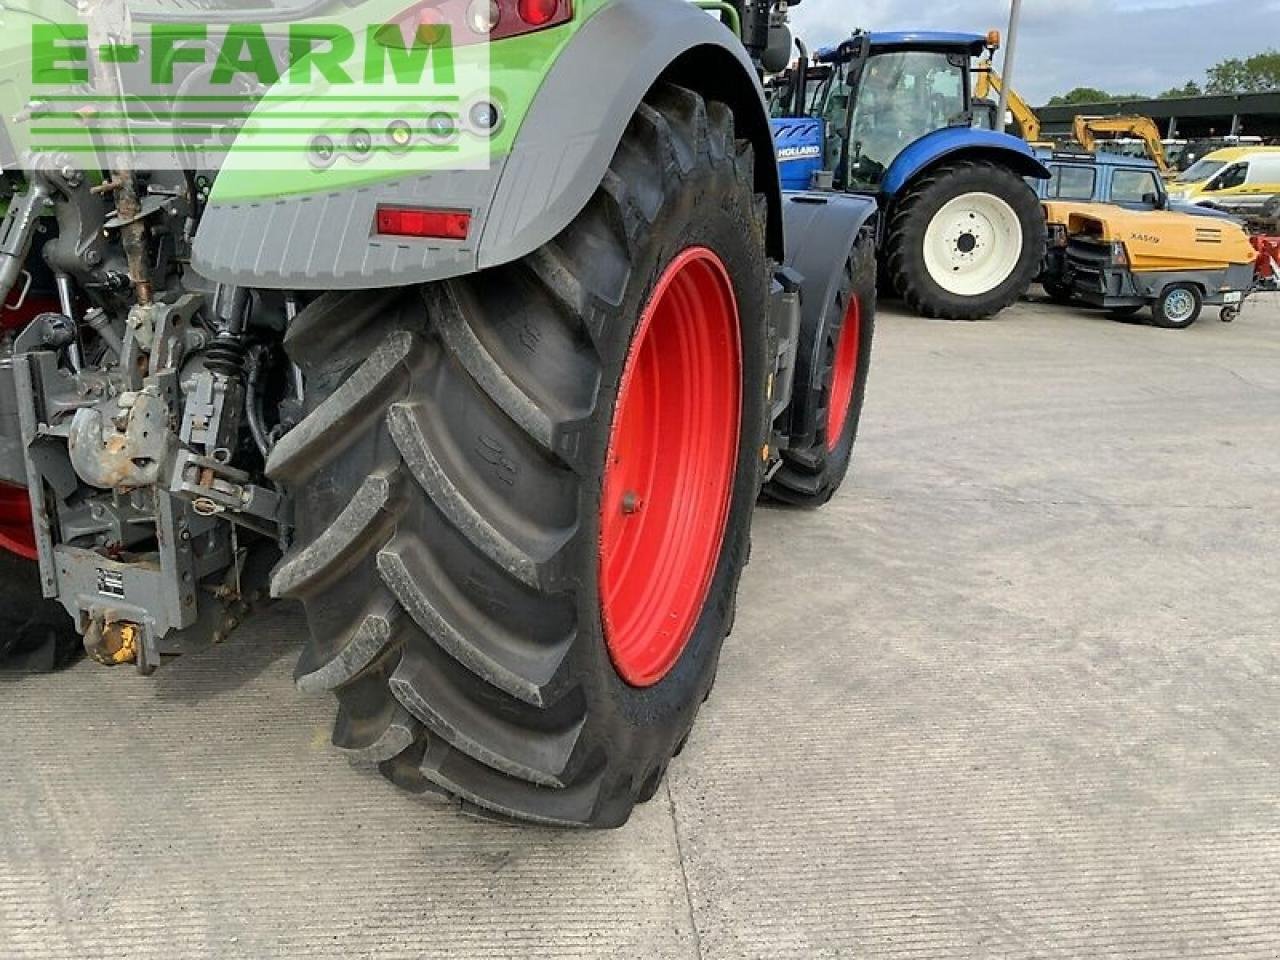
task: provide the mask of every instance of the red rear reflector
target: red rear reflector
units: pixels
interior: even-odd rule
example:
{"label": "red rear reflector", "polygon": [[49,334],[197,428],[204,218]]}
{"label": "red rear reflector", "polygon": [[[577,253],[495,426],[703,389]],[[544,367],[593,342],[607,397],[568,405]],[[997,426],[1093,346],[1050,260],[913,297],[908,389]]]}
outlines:
{"label": "red rear reflector", "polygon": [[560,0],[518,0],[517,7],[518,14],[523,21],[535,27],[541,27],[547,25],[556,15],[560,6]]}
{"label": "red rear reflector", "polygon": [[389,21],[400,28],[401,38],[390,37],[391,44],[374,38],[383,45],[403,46],[426,45],[441,42],[442,32],[420,29],[425,25],[447,26],[450,30],[449,41],[456,46],[500,40],[562,25],[573,20],[573,0],[445,0],[416,0],[409,7]]}
{"label": "red rear reflector", "polygon": [[382,235],[416,237],[453,240],[465,240],[469,232],[471,217],[470,212],[449,210],[437,210],[403,207],[379,206],[376,215],[376,232]]}

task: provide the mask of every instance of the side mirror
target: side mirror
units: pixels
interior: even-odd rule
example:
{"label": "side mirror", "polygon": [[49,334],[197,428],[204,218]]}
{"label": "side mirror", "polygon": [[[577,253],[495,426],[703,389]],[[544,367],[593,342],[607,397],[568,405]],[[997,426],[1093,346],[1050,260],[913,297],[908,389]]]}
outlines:
{"label": "side mirror", "polygon": [[865,33],[859,32],[839,45],[839,61],[865,58],[869,41]]}
{"label": "side mirror", "polygon": [[776,73],[787,68],[791,59],[791,51],[793,43],[793,36],[789,27],[784,24],[772,24],[769,29],[767,47],[761,55],[761,65],[766,73]]}
{"label": "side mirror", "polygon": [[1143,204],[1157,209],[1163,207],[1160,196],[1153,192],[1143,193],[1141,200]]}

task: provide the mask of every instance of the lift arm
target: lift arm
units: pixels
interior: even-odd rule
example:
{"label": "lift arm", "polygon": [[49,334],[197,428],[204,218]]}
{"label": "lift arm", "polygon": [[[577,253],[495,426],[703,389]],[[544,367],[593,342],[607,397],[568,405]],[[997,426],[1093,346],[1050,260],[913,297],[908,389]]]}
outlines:
{"label": "lift arm", "polygon": [[1108,138],[1131,136],[1142,140],[1149,155],[1156,164],[1162,176],[1171,177],[1175,173],[1169,165],[1162,142],[1159,129],[1151,119],[1143,116],[1119,116],[1107,117],[1077,115],[1074,122],[1073,136],[1085,150],[1092,153],[1096,150],[1100,133]]}
{"label": "lift arm", "polygon": [[[1022,139],[1034,144],[1042,142],[1040,121],[1032,108],[1014,89],[1010,88],[1007,93],[1007,102]],[[978,64],[974,72],[974,86],[973,97],[982,99],[990,99],[993,92],[998,99],[1003,87],[1003,80],[989,62]],[[997,118],[998,123],[1003,122],[1003,118]]]}

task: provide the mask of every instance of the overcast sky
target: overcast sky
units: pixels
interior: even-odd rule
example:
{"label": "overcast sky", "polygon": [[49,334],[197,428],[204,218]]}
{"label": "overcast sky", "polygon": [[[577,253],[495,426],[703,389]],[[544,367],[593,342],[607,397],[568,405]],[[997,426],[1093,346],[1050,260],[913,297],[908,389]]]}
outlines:
{"label": "overcast sky", "polygon": [[[1280,0],[1023,0],[1022,28],[1019,35],[1014,85],[1032,105],[1042,105],[1049,97],[1078,86],[1091,86],[1114,92],[1157,93],[1191,79],[1202,81],[1206,68],[1227,57],[1245,56],[1280,43]],[[982,33],[993,27],[1007,31],[1009,0],[803,0],[791,13],[798,33],[814,47],[837,40],[856,28],[954,30]]]}

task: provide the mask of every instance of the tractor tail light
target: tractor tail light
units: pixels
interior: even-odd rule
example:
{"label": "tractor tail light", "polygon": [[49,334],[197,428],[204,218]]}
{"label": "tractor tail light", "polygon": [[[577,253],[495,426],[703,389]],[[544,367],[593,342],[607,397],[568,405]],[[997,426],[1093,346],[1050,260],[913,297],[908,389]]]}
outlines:
{"label": "tractor tail light", "polygon": [[438,41],[443,35],[436,32],[442,27],[448,26],[452,44],[458,46],[510,38],[561,25],[573,20],[573,0],[418,0],[390,22],[399,27],[405,46],[413,44],[415,36],[428,43]]}
{"label": "tractor tail light", "polygon": [[425,238],[461,241],[467,238],[471,222],[471,214],[465,211],[430,209],[396,206],[379,206],[376,213],[375,232],[380,235]]}
{"label": "tractor tail light", "polygon": [[1111,257],[1111,263],[1116,266],[1128,266],[1129,262],[1125,245],[1121,242],[1112,242],[1110,251]]}
{"label": "tractor tail light", "polygon": [[561,7],[569,4],[563,4],[558,0],[517,0],[516,8],[520,20],[532,27],[539,28],[548,26],[559,15],[564,15],[570,11],[562,11]]}
{"label": "tractor tail light", "polygon": [[529,33],[563,24],[573,19],[572,0],[498,0],[502,16],[496,28],[490,35],[490,39],[495,40]]}

